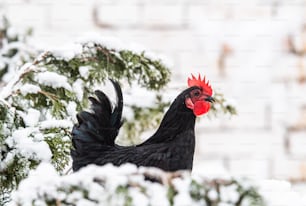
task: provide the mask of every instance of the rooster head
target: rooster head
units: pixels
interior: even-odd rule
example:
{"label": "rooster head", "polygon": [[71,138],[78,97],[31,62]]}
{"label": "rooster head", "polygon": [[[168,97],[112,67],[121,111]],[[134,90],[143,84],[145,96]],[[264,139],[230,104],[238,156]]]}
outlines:
{"label": "rooster head", "polygon": [[194,87],[194,89],[190,91],[190,92],[185,99],[185,103],[186,107],[187,107],[193,111],[194,115],[198,116],[206,113],[209,111],[211,102],[214,102],[214,98],[212,96],[212,91],[213,93],[211,86],[209,85],[209,81],[206,81],[204,76],[203,80],[199,74],[198,78],[196,78],[193,74],[192,77],[188,79],[188,84],[189,88]]}

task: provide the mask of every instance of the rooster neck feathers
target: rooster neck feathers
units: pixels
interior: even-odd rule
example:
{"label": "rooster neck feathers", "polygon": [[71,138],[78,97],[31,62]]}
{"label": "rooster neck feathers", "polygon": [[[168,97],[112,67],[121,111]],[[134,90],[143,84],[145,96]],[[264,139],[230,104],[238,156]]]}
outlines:
{"label": "rooster neck feathers", "polygon": [[160,126],[154,135],[147,140],[144,144],[149,144],[163,142],[169,140],[173,140],[176,136],[178,134],[182,132],[183,131],[190,130],[194,130],[196,116],[193,114],[192,110],[188,109],[185,104],[185,99],[187,95],[188,97],[189,93],[191,93],[189,92],[199,87],[194,86],[194,87],[189,88],[184,91],[174,100],[169,109],[166,113],[160,125]]}

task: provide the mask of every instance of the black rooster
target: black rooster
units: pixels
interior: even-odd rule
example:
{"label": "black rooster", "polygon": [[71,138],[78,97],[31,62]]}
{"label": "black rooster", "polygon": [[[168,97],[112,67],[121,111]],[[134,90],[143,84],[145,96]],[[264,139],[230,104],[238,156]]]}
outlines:
{"label": "black rooster", "polygon": [[135,164],[138,166],[151,166],[160,168],[166,171],[173,171],[186,169],[190,170],[192,169],[195,144],[195,136],[194,129],[196,116],[206,113],[210,108],[210,103],[215,100],[211,97],[212,89],[207,81],[205,83],[205,77],[202,81],[200,74],[198,78],[188,78],[188,88],[178,95],[166,113],[158,129],[154,135],[141,144],[133,146],[120,146],[115,144],[115,139],[122,124],[122,117],[123,101],[121,88],[117,82],[111,80],[117,95],[117,103],[113,108],[109,99],[102,91],[95,91],[97,98],[90,97],[92,112],[81,111],[77,116],[78,124],[72,129],[72,136],[73,148],[71,152],[73,163],[73,170],[76,171],[89,164],[103,165],[109,163],[116,165],[120,165],[127,162]]}

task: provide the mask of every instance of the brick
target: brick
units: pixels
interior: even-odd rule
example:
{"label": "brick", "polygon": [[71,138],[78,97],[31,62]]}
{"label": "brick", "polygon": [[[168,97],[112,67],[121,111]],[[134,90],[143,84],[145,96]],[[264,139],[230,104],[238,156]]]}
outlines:
{"label": "brick", "polygon": [[139,5],[130,3],[126,3],[124,4],[118,4],[120,5],[114,4],[104,4],[100,5],[97,9],[98,13],[98,18],[99,22],[105,24],[109,25],[113,27],[119,27],[124,28],[134,26],[140,26],[140,18],[141,20],[140,11],[141,7]]}
{"label": "brick", "polygon": [[[16,26],[17,27],[26,28],[33,27],[38,28],[36,27],[41,28],[45,26],[46,22],[45,14],[47,10],[47,8],[42,6],[29,4],[21,4],[15,3],[17,4],[12,4],[8,6],[7,13],[6,15],[11,22],[11,24]],[[31,14],[35,14],[36,15],[31,15]]]}
{"label": "brick", "polygon": [[[23,1],[24,3],[33,5],[42,6],[50,6],[54,4],[55,2],[52,0],[32,0],[30,1]],[[63,3],[64,1],[64,3],[68,1],[69,0],[64,0],[60,2]],[[79,0],[75,0],[75,2],[81,1]],[[15,1],[19,1],[17,0],[12,0]]]}
{"label": "brick", "polygon": [[[255,98],[255,99],[247,101],[243,100],[240,98],[234,98],[235,104],[238,114],[234,116],[230,117],[220,112],[217,118],[208,121],[204,121],[205,117],[202,117],[199,123],[199,128],[203,127],[203,132],[205,132],[205,128],[213,127],[217,126],[217,128],[230,129],[239,129],[244,130],[248,129],[253,130],[263,130],[269,128],[272,123],[271,116],[273,114],[270,114],[266,107],[267,105],[262,101]],[[224,91],[216,90],[225,94],[231,94],[231,96],[225,96],[227,99],[231,99],[232,95],[239,95],[235,93],[228,93]]]}
{"label": "brick", "polygon": [[192,173],[195,174],[203,175],[208,177],[215,178],[228,177],[229,175],[229,173],[223,160],[221,159],[197,159],[196,156],[194,161]]}
{"label": "brick", "polygon": [[[183,77],[190,75],[190,73],[198,73],[199,71],[203,71],[207,77],[211,79],[216,76],[217,71],[214,67],[216,58],[209,58],[205,52],[203,47],[202,49],[200,44],[194,46],[194,48],[189,48],[192,50],[180,51],[176,51],[176,52],[178,56],[178,61],[179,67],[177,68]],[[191,36],[192,41],[196,41],[197,43],[197,37]]]}
{"label": "brick", "polygon": [[144,32],[138,33],[139,36],[144,35],[145,38],[141,39],[143,40],[145,45],[146,45],[152,50],[166,52],[176,53],[184,51],[196,51],[197,43],[193,41],[193,40],[190,36],[190,32],[186,31],[173,31],[169,30],[165,31],[155,30],[149,30]]}
{"label": "brick", "polygon": [[273,164],[272,166],[273,170],[272,176],[275,178],[279,179],[296,180],[294,181],[301,180],[305,180],[306,178],[306,160],[303,160],[285,157],[286,156],[278,155],[280,156],[273,159]]}
{"label": "brick", "polygon": [[183,20],[182,14],[183,10],[183,4],[173,1],[142,1],[133,0],[119,1],[118,0],[111,2],[103,2],[99,3],[98,7],[99,15],[99,19],[104,23],[119,27],[127,27],[131,26],[137,28],[157,28],[167,29],[167,26],[180,26]]}
{"label": "brick", "polygon": [[251,158],[258,158],[274,156],[274,154],[284,153],[283,146],[283,141],[282,136],[278,136],[278,135],[271,132],[258,131],[254,130],[245,130],[244,132],[232,130],[225,130],[218,132],[214,132],[212,131],[208,132],[197,130],[197,141],[196,145],[198,154],[204,157],[211,157],[220,158],[227,157],[230,159],[234,159],[242,157]]}
{"label": "brick", "polygon": [[11,0],[7,2],[5,2],[5,6],[6,8],[12,6],[24,6],[25,5],[25,1],[21,0]]}
{"label": "brick", "polygon": [[270,178],[269,171],[269,159],[260,159],[246,158],[242,156],[241,159],[229,160],[229,171],[231,175],[239,177],[245,177],[253,179],[265,179]]}
{"label": "brick", "polygon": [[80,33],[80,31],[87,31],[93,28],[92,11],[92,6],[90,3],[86,4],[82,4],[79,2],[75,2],[75,3],[68,1],[64,1],[63,3],[59,4],[53,4],[51,8],[50,7],[51,12],[50,16],[48,20],[50,24],[51,29],[55,29],[59,31],[74,32]]}
{"label": "brick", "polygon": [[302,131],[298,132],[294,132],[290,133],[288,137],[289,139],[289,145],[290,155],[291,153],[294,157],[305,158],[306,156],[306,131]]}
{"label": "brick", "polygon": [[142,20],[143,25],[156,26],[158,29],[158,26],[164,27],[169,26],[181,26],[183,22],[184,18],[184,15],[183,4],[155,4],[155,1],[154,4],[146,4],[144,10]]}

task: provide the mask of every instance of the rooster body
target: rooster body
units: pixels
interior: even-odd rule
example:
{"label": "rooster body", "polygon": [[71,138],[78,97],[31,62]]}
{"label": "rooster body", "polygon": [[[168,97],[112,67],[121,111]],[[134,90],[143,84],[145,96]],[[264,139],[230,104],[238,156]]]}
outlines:
{"label": "rooster body", "polygon": [[[206,113],[209,109],[209,103],[213,101],[211,94],[206,94],[200,84],[195,84],[178,95],[166,113],[157,131],[151,137],[141,144],[133,146],[120,146],[115,144],[115,139],[122,124],[122,119],[123,100],[121,88],[117,82],[111,80],[117,95],[117,102],[113,107],[108,98],[102,91],[95,91],[97,98],[89,97],[92,104],[91,108],[92,112],[81,111],[77,116],[79,124],[75,125],[72,131],[72,137],[73,148],[71,152],[73,163],[73,170],[76,171],[89,164],[103,165],[109,163],[119,166],[124,163],[132,163],[138,166],[144,166],[157,167],[166,171],[187,170],[192,170],[195,142],[195,135],[194,131],[195,125],[195,120],[198,113]],[[205,102],[205,112],[203,109],[202,103],[197,106],[196,101],[198,95],[202,97],[201,102]]]}

